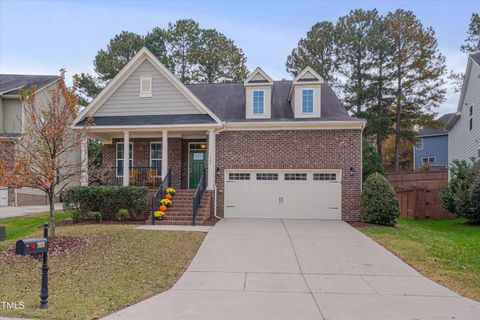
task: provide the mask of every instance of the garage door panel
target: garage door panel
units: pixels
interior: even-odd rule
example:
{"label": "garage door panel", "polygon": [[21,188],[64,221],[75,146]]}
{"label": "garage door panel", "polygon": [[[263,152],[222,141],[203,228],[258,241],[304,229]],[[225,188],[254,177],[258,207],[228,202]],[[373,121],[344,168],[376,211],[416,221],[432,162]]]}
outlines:
{"label": "garage door panel", "polygon": [[[233,171],[226,171],[225,192],[225,217],[232,217],[288,218],[303,219],[341,219],[341,185],[340,181],[341,171],[314,171],[310,170],[290,172],[286,170],[269,170],[270,176],[261,170],[249,171],[249,180],[232,180],[228,178],[246,178],[240,169]],[[273,180],[257,180],[257,178],[264,179],[269,178]],[[336,181],[325,181],[324,178]],[[288,178],[293,180],[284,180]]]}

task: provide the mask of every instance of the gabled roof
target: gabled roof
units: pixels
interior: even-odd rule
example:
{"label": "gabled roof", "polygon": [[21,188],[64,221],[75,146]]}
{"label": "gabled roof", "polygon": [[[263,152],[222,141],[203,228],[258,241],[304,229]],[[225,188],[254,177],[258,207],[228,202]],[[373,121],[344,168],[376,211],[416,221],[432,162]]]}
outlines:
{"label": "gabled roof", "polygon": [[8,74],[0,74],[0,96],[18,96],[20,89],[28,89],[35,85],[38,91],[52,83],[57,81],[61,78],[57,75],[30,75]]}
{"label": "gabled roof", "polygon": [[453,127],[460,117],[465,101],[465,96],[467,88],[468,83],[470,78],[471,68],[475,67],[480,69],[480,53],[476,53],[474,54],[470,54],[468,60],[464,79],[461,92],[457,109],[457,113],[456,111],[446,124],[446,128],[447,130]]}
{"label": "gabled roof", "polygon": [[[273,79],[265,72],[259,67],[257,67],[253,72],[248,75],[244,82],[245,85],[268,84],[273,84]],[[261,75],[259,76],[265,80],[257,80],[253,79],[258,75]]]}
{"label": "gabled roof", "polygon": [[436,128],[425,128],[419,131],[418,134],[419,137],[431,136],[444,135],[448,135],[448,131],[445,129],[445,125],[453,115],[453,113],[448,113],[437,119],[441,124],[442,125]]}
{"label": "gabled roof", "polygon": [[77,126],[86,117],[94,114],[116,90],[138,67],[143,61],[147,60],[177,89],[203,114],[208,114],[217,124],[221,124],[221,120],[210,110],[194,95],[190,91],[186,86],[163,65],[149,50],[143,47],[108,84],[90,104],[82,111],[74,122]]}
{"label": "gabled roof", "polygon": [[289,92],[288,99],[290,102],[294,87],[294,85],[295,85],[299,83],[306,84],[322,84],[324,83],[324,79],[312,68],[308,66],[293,79],[292,85]]}
{"label": "gabled roof", "polygon": [[191,84],[187,86],[190,90],[194,94],[211,110],[223,121],[230,122],[264,122],[287,121],[358,121],[358,119],[351,117],[330,86],[326,82],[321,85],[321,97],[322,118],[295,118],[288,97],[293,81],[274,81],[271,110],[271,118],[265,119],[246,119],[245,114],[245,93],[243,83]]}

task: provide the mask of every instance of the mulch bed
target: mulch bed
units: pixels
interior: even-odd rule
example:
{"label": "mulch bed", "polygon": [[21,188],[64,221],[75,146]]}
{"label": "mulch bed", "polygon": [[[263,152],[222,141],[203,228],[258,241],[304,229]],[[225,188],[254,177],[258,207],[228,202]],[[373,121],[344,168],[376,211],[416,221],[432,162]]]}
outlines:
{"label": "mulch bed", "polygon": [[[48,254],[50,256],[54,256],[62,254],[72,254],[76,252],[80,249],[86,247],[91,242],[84,236],[75,236],[56,235],[53,239],[49,239],[48,244],[49,249]],[[15,253],[15,243],[10,248],[4,251],[0,252],[0,260],[6,259],[10,260],[22,256],[17,256]]]}
{"label": "mulch bed", "polygon": [[128,224],[135,225],[140,225],[144,224],[144,222],[140,220],[139,221],[131,220],[122,221],[112,220],[103,220],[99,222],[92,220],[83,220],[79,222],[75,222],[72,220],[66,220],[56,223],[56,226],[65,226],[86,225],[117,225],[124,225]]}

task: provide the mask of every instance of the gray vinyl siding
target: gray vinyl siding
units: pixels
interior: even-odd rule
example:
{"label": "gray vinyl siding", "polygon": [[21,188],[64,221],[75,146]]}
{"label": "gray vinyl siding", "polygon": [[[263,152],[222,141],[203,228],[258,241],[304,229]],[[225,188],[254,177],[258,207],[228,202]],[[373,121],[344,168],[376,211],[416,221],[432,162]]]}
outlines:
{"label": "gray vinyl siding", "polygon": [[[449,160],[450,164],[454,159],[465,160],[469,160],[473,157],[478,158],[478,154],[480,146],[480,67],[472,61],[472,66],[470,69],[470,74],[465,93],[464,105],[463,106],[460,117],[453,127],[449,131]],[[470,105],[473,105],[473,126],[472,130],[469,129],[470,113]]]}
{"label": "gray vinyl siding", "polygon": [[3,99],[2,103],[3,107],[3,132],[10,133],[17,133],[21,132],[21,126],[22,106],[20,100],[14,99]]}
{"label": "gray vinyl siding", "polygon": [[[145,60],[133,73],[96,112],[93,116],[117,116],[140,115],[161,115],[184,114],[200,114],[201,112],[158,71],[149,61]],[[152,97],[140,97],[140,76],[152,76]]]}

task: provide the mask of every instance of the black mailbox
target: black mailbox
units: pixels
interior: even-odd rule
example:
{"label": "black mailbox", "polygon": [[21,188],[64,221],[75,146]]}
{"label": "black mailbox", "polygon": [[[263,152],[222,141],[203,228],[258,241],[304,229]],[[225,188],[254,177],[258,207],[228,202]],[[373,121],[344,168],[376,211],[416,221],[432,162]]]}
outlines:
{"label": "black mailbox", "polygon": [[33,239],[28,239],[18,240],[16,243],[16,252],[14,252],[18,255],[30,255],[44,253],[48,251],[48,243],[46,238],[31,238]]}

